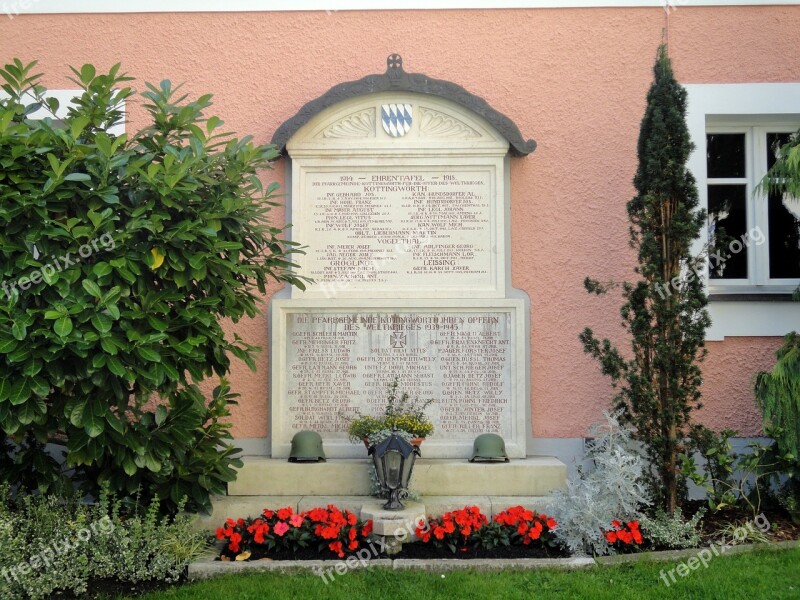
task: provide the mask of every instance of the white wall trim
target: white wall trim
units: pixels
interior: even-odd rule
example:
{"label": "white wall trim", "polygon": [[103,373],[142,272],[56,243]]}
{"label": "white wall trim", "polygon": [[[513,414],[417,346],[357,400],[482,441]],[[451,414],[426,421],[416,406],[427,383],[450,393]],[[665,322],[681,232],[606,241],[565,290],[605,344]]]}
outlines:
{"label": "white wall trim", "polygon": [[[688,167],[696,178],[701,207],[707,208],[706,151],[706,128],[709,121],[719,121],[727,116],[760,119],[771,117],[796,117],[800,111],[800,83],[703,84],[688,84],[684,86],[688,93],[687,124],[695,149],[689,158]],[[800,330],[800,304],[791,302],[718,302],[710,302],[709,309],[712,325],[707,332],[706,339],[710,341],[721,341],[727,336],[782,336],[792,330]],[[700,239],[695,246],[695,254],[707,244],[707,230],[703,228]]]}
{"label": "white wall trim", "polygon": [[374,0],[230,0],[223,2],[216,0],[197,0],[190,2],[183,0],[130,0],[126,2],[111,2],[105,0],[20,0],[0,0],[0,11],[10,18],[23,14],[98,13],[196,12],[242,12],[323,11],[329,13],[352,10],[485,9],[576,8],[616,7],[669,7],[670,11],[685,7],[712,6],[800,5],[800,0],[702,0],[445,0],[389,0],[376,9]]}

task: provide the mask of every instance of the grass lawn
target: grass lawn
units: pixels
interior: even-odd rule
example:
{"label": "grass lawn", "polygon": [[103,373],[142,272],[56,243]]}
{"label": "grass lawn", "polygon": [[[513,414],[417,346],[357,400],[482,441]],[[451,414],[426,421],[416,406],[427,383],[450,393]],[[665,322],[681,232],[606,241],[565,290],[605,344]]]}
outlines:
{"label": "grass lawn", "polygon": [[676,575],[676,583],[666,586],[659,575],[674,568],[677,563],[659,563],[643,562],[573,571],[548,570],[491,572],[457,571],[443,574],[419,571],[394,571],[383,569],[356,570],[339,577],[326,585],[320,577],[306,572],[292,575],[262,574],[243,576],[228,576],[144,596],[145,600],[173,599],[178,600],[261,600],[265,598],[290,600],[347,599],[396,600],[400,598],[413,600],[434,599],[554,598],[583,598],[616,600],[645,598],[716,599],[800,599],[800,548],[788,550],[771,550],[713,558],[706,569],[700,567],[683,578]]}

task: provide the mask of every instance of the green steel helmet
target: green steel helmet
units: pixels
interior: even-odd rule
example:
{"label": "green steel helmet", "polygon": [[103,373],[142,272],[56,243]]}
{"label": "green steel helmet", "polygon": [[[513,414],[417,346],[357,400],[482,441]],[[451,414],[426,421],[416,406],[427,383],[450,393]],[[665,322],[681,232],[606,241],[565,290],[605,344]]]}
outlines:
{"label": "green steel helmet", "polygon": [[506,450],[504,441],[502,437],[493,433],[480,434],[475,440],[473,447],[473,455],[469,462],[473,462],[477,461],[484,462],[500,461],[509,462],[509,459]]}
{"label": "green steel helmet", "polygon": [[319,434],[313,431],[301,431],[294,435],[291,442],[291,449],[289,462],[311,462],[326,461],[326,457],[323,448],[322,438]]}

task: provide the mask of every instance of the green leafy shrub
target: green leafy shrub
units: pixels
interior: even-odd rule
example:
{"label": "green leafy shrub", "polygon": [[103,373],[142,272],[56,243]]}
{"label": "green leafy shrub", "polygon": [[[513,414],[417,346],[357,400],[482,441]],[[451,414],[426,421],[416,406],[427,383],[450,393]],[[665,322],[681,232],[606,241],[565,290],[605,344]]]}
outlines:
{"label": "green leafy shrub", "polygon": [[643,514],[640,518],[640,526],[645,538],[657,549],[677,549],[698,547],[701,540],[700,524],[705,512],[704,508],[700,510],[690,519],[685,519],[680,508],[676,508],[675,513],[671,516],[660,509],[656,510],[653,518]]}
{"label": "green leafy shrub", "polygon": [[[681,467],[681,474],[690,479],[699,487],[705,490],[709,506],[712,511],[720,510],[737,502],[735,471],[737,456],[733,451],[730,438],[736,435],[736,431],[728,429],[723,430],[718,433],[702,425],[694,425],[691,429],[688,444],[688,453],[680,455]],[[698,469],[695,460],[695,454],[699,455],[705,462],[703,469]]]}
{"label": "green leafy shrub", "polygon": [[[120,137],[108,132],[123,119],[122,104],[135,98],[118,64],[102,75],[90,64],[72,72],[80,91],[61,120],[29,118],[40,107],[56,115],[59,103],[45,91],[31,65],[16,60],[0,71],[6,96],[0,100],[0,384],[0,444],[9,448],[0,460],[9,464],[0,476],[28,488],[57,492],[70,488],[67,469],[94,494],[102,481],[126,497],[142,486],[146,495],[160,494],[171,511],[185,494],[191,510],[209,509],[209,494],[222,492],[237,466],[223,420],[233,397],[225,383],[208,404],[195,384],[210,377],[228,374],[231,354],[254,368],[253,347],[238,336],[227,337],[221,323],[258,315],[257,302],[271,280],[303,287],[302,280],[292,273],[291,254],[299,249],[268,221],[276,197],[277,183],[264,188],[258,176],[278,155],[276,149],[220,132],[221,119],[203,114],[211,104],[210,94],[191,101],[165,80],[141,94],[151,124]],[[43,449],[47,443],[66,445],[66,469]]]}
{"label": "green leafy shrub", "polygon": [[171,583],[182,577],[188,564],[203,553],[207,546],[205,534],[191,530],[189,515],[184,514],[173,518],[160,516],[159,500],[153,500],[140,514],[122,512],[122,501],[112,499],[104,494],[96,505],[86,505],[73,500],[65,500],[50,496],[24,496],[15,507],[11,505],[7,485],[0,488],[0,598],[47,598],[58,592],[69,592],[82,598],[94,582],[111,578],[123,583],[133,584],[146,581]]}

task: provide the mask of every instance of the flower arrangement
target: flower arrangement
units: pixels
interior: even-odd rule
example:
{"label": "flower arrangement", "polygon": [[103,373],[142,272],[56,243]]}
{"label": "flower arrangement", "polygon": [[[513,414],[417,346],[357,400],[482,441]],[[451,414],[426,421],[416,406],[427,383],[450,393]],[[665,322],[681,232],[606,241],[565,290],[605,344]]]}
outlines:
{"label": "flower arrangement", "polygon": [[476,541],[472,535],[488,523],[488,519],[477,506],[468,506],[464,508],[445,513],[440,518],[430,518],[425,526],[418,526],[415,531],[417,537],[424,543],[431,543],[438,548],[448,548],[454,553],[459,549],[465,551],[468,546]]}
{"label": "flower arrangement", "polygon": [[396,376],[388,387],[387,403],[384,409],[383,415],[377,417],[366,415],[362,415],[358,411],[356,417],[349,422],[348,433],[350,440],[357,443],[369,437],[376,432],[386,429],[390,432],[394,429],[407,432],[415,438],[423,438],[433,433],[434,427],[425,413],[427,408],[434,400],[421,401],[417,399],[411,400],[407,392],[399,393],[399,380]]}
{"label": "flower arrangement", "polygon": [[611,547],[620,552],[629,552],[638,550],[643,543],[643,538],[640,530],[638,521],[634,520],[626,523],[615,520],[611,522],[612,529],[604,532],[605,539]]}
{"label": "flower arrangement", "polygon": [[537,543],[542,546],[547,545],[551,546],[556,545],[555,536],[552,532],[558,526],[555,519],[543,513],[538,514],[521,506],[515,506],[496,514],[493,520],[502,527],[511,531],[508,537],[511,545],[519,544],[526,545]]}
{"label": "flower arrangement", "polygon": [[295,513],[290,506],[275,510],[265,509],[259,517],[252,519],[228,519],[216,532],[216,539],[227,542],[221,556],[223,560],[244,560],[266,556],[295,555],[300,549],[312,547],[315,542],[320,552],[324,554],[329,552],[340,558],[357,550],[365,544],[372,530],[372,521],[363,522],[352,512],[328,504],[327,508],[318,507],[301,513]]}

